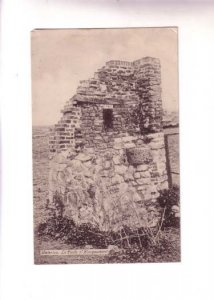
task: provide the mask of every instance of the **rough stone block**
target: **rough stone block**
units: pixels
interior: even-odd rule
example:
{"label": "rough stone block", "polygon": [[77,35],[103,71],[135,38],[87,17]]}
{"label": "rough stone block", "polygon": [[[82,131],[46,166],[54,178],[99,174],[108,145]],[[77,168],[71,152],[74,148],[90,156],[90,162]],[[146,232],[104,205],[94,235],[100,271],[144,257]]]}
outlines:
{"label": "rough stone block", "polygon": [[136,181],[132,181],[132,185],[135,187],[138,185]]}
{"label": "rough stone block", "polygon": [[139,147],[139,146],[143,146],[144,143],[142,139],[138,139],[136,142],[136,146]]}
{"label": "rough stone block", "polygon": [[116,154],[113,158],[113,161],[115,165],[121,164],[121,156],[117,155]]}
{"label": "rough stone block", "polygon": [[150,176],[150,172],[148,171],[143,171],[145,172],[140,172],[136,173],[136,174],[140,173],[140,177],[143,178],[149,178]]}
{"label": "rough stone block", "polygon": [[165,147],[164,143],[160,142],[162,143],[158,143],[154,142],[156,143],[151,143],[150,146],[152,150],[154,150],[161,149]]}
{"label": "rough stone block", "polygon": [[125,181],[133,181],[134,179],[133,175],[129,173],[125,173],[124,178]]}
{"label": "rough stone block", "polygon": [[116,175],[112,177],[111,181],[113,185],[123,183],[124,181],[123,177],[121,175],[117,174]]}
{"label": "rough stone block", "polygon": [[132,174],[133,175],[135,171],[135,168],[131,165],[129,165],[128,168],[128,173]]}
{"label": "rough stone block", "polygon": [[83,153],[79,153],[76,157],[76,159],[81,161],[84,162],[88,161],[92,159],[92,157],[88,155]]}
{"label": "rough stone block", "polygon": [[134,177],[135,179],[139,179],[141,177],[140,172],[136,172],[135,174],[134,172]]}
{"label": "rough stone block", "polygon": [[137,139],[135,138],[137,137],[131,136],[125,136],[127,137],[122,137],[122,141],[125,142],[131,142]]}
{"label": "rough stone block", "polygon": [[107,161],[104,162],[104,169],[110,169],[112,164],[111,163],[111,162],[107,160]]}
{"label": "rough stone block", "polygon": [[148,170],[149,166],[148,168],[148,165],[142,164],[143,165],[138,165],[136,169],[136,170],[140,172],[140,171],[144,171]]}
{"label": "rough stone block", "polygon": [[117,174],[124,175],[127,170],[127,166],[121,165],[116,165],[115,167],[115,171]]}
{"label": "rough stone block", "polygon": [[142,165],[144,163],[150,163],[152,160],[152,156],[148,148],[144,148],[140,147],[139,148],[129,149],[127,149],[127,154],[128,162],[133,165]]}
{"label": "rough stone block", "polygon": [[124,148],[127,149],[135,148],[137,146],[135,144],[130,142],[131,143],[126,143],[124,144]]}
{"label": "rough stone block", "polygon": [[142,185],[144,184],[144,180],[140,178],[141,179],[138,179],[136,180],[137,184]]}
{"label": "rough stone block", "polygon": [[141,185],[137,187],[137,191],[141,191],[142,193],[146,191],[146,187],[143,185]]}
{"label": "rough stone block", "polygon": [[115,143],[113,147],[114,149],[119,150],[124,148],[122,143]]}
{"label": "rough stone block", "polygon": [[139,178],[141,179],[137,179],[136,182],[140,185],[147,185],[151,183],[150,178]]}

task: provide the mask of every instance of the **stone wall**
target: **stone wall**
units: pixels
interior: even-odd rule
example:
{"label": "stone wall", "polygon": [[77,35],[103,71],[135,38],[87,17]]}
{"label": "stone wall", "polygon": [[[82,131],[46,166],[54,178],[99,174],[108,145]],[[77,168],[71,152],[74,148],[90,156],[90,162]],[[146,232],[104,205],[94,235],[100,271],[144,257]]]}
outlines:
{"label": "stone wall", "polygon": [[[81,81],[76,93],[66,104],[62,112],[62,118],[54,128],[50,141],[50,152],[54,154],[51,160],[50,185],[50,198],[53,199],[53,193],[57,191],[64,196],[65,212],[77,222],[89,222],[97,224],[103,229],[109,229],[110,223],[114,229],[125,224],[131,226],[142,226],[142,222],[150,226],[158,220],[153,216],[157,213],[154,208],[160,191],[168,187],[165,156],[164,139],[162,128],[162,112],[161,91],[160,64],[158,59],[147,57],[133,62],[115,61],[110,61],[102,68],[97,71],[92,79]],[[141,215],[140,223],[136,225],[136,220],[133,216],[135,210]]]}
{"label": "stone wall", "polygon": [[113,130],[108,130],[116,136],[124,131],[133,134],[140,132],[141,134],[162,131],[162,113],[161,90],[160,64],[158,59],[146,57],[132,63],[120,61],[113,61],[107,62],[105,66],[97,71],[92,79],[81,81],[76,93],[67,103],[62,111],[63,115],[61,119],[55,127],[52,138],[50,141],[50,151],[57,152],[72,147],[79,144],[80,140],[84,141],[88,134],[88,129],[93,143],[94,137],[89,130],[94,131],[98,134],[107,135],[103,123],[103,109],[108,108],[113,110]]}

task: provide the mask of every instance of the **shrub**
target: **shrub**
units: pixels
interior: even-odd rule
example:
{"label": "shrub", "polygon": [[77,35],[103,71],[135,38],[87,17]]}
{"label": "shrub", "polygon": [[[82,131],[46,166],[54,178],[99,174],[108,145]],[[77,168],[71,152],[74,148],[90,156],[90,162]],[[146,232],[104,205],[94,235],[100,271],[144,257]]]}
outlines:
{"label": "shrub", "polygon": [[148,236],[145,232],[144,228],[133,230],[126,226],[121,230],[116,232],[110,231],[106,232],[101,230],[97,227],[89,223],[77,225],[72,220],[65,217],[60,217],[52,216],[45,222],[38,225],[37,232],[38,236],[43,237],[50,237],[53,239],[60,239],[69,244],[79,247],[90,245],[96,248],[106,248],[110,245],[114,245],[120,248],[128,248],[132,247],[143,248],[147,247],[149,244],[149,240]]}
{"label": "shrub", "polygon": [[172,188],[165,190],[161,191],[158,200],[158,202],[160,206],[163,210],[164,215],[163,218],[163,222],[162,227],[172,227],[179,228],[180,224],[179,204],[180,198],[180,191],[178,186],[173,186]]}
{"label": "shrub", "polygon": [[70,232],[74,230],[75,226],[74,221],[65,217],[58,217],[52,216],[54,217],[50,217],[46,222],[39,224],[39,225],[37,229],[37,234],[40,236],[49,236],[56,239],[59,238],[65,238]]}

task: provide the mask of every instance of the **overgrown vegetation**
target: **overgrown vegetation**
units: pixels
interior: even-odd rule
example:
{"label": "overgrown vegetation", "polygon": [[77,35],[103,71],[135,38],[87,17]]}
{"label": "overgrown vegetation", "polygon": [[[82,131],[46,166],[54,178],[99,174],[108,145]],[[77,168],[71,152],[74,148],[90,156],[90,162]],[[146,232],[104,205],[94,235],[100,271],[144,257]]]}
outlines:
{"label": "overgrown vegetation", "polygon": [[165,190],[161,192],[157,202],[161,214],[159,223],[153,227],[139,227],[134,229],[125,225],[116,231],[109,230],[105,231],[100,230],[98,226],[93,225],[89,223],[76,224],[73,220],[63,215],[64,211],[64,206],[61,197],[57,192],[53,197],[54,207],[48,208],[49,212],[49,218],[43,223],[38,226],[37,231],[38,236],[45,237],[55,240],[60,240],[67,244],[71,245],[75,248],[84,248],[85,246],[93,248],[99,248],[101,249],[113,246],[118,250],[108,257],[108,262],[133,262],[156,261],[160,261],[164,254],[165,256],[164,261],[169,261],[178,260],[179,254],[179,249],[170,239],[168,233],[174,228],[175,230],[179,228],[180,224],[179,205],[179,187],[174,187],[171,189]]}
{"label": "overgrown vegetation", "polygon": [[174,186],[170,189],[161,191],[158,200],[158,202],[160,206],[163,210],[164,216],[163,221],[162,228],[167,227],[172,227],[179,228],[180,226],[180,206],[179,208],[180,191],[178,186]]}

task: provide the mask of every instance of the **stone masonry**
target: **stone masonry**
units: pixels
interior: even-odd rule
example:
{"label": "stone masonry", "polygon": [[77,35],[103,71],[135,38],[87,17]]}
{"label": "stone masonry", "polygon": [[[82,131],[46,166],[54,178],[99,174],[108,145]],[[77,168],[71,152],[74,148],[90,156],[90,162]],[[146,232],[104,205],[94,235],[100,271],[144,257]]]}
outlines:
{"label": "stone masonry", "polygon": [[160,191],[168,187],[162,118],[161,82],[160,63],[157,58],[145,57],[133,62],[119,61],[110,61],[95,73],[93,78],[81,81],[76,93],[64,106],[61,119],[54,128],[49,142],[51,155],[50,166],[50,198],[56,190],[64,195],[65,212],[77,222],[91,222],[97,224],[104,230],[111,224],[114,229],[121,225],[118,217],[123,210],[123,223],[132,227],[135,225],[131,214],[125,215],[129,211],[130,197],[141,215],[142,222],[152,226],[155,221],[156,213],[153,208]]}

